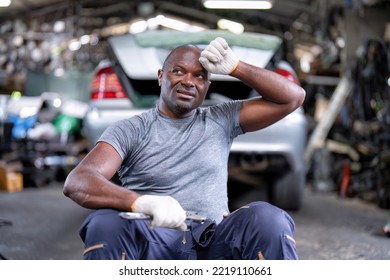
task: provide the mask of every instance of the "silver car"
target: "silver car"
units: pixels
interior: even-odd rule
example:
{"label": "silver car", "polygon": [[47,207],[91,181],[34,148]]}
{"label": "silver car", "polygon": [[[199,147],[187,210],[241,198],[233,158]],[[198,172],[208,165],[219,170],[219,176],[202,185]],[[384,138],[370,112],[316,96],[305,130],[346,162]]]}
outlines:
{"label": "silver car", "polygon": [[[157,70],[162,67],[163,61],[172,48],[184,44],[193,44],[203,48],[213,39],[218,36],[225,38],[236,55],[242,60],[261,67],[273,70],[298,83],[297,77],[291,66],[280,58],[281,39],[275,36],[255,33],[244,33],[239,35],[222,31],[212,30],[197,32],[185,32],[160,30],[109,37],[108,41],[109,51],[107,59],[101,62],[96,71],[91,86],[91,97],[88,111],[83,122],[84,130],[90,149],[94,146],[99,137],[109,124],[121,119],[141,113],[155,105],[159,97],[159,88],[157,80]],[[306,170],[303,156],[306,139],[306,120],[301,107],[288,116],[271,126],[256,132],[247,133],[236,138],[232,146],[229,161],[229,181],[239,182],[242,187],[236,186],[229,196],[230,201],[242,191],[249,189],[265,190],[267,200],[272,203],[286,210],[297,210],[301,207],[306,178]],[[207,106],[232,99],[241,99],[250,97],[258,94],[237,79],[227,76],[213,74],[211,78],[212,82],[203,106]]]}

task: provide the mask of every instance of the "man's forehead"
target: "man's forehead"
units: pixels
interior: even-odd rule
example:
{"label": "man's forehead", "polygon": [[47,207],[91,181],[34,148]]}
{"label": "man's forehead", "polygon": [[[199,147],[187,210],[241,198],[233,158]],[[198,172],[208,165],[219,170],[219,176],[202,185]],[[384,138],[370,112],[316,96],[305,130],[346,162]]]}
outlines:
{"label": "man's forehead", "polygon": [[177,48],[174,49],[171,53],[168,58],[169,61],[172,61],[172,58],[176,60],[184,59],[193,57],[197,57],[201,55],[200,54],[201,50],[194,46],[189,45],[187,46],[181,46]]}

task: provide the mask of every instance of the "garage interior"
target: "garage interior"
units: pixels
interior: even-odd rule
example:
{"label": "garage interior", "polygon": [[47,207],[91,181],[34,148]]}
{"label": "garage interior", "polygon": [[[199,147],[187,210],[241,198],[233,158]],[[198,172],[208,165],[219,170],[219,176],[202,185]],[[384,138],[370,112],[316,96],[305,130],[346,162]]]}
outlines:
{"label": "garage interior", "polygon": [[[0,237],[0,259],[72,259],[81,245],[76,232],[87,210],[78,208],[70,202],[50,202],[50,197],[61,195],[61,186],[67,174],[82,158],[88,150],[83,134],[82,121],[87,108],[90,84],[96,67],[107,55],[107,40],[110,36],[156,29],[179,29],[185,31],[196,29],[220,29],[238,33],[243,31],[276,35],[284,40],[281,56],[293,66],[307,95],[303,107],[308,124],[306,149],[303,156],[307,165],[307,190],[319,201],[332,197],[342,203],[355,204],[356,200],[371,208],[370,215],[377,213],[374,235],[389,249],[390,219],[390,1],[386,0],[272,0],[272,9],[208,9],[203,1],[176,0],[172,1],[46,0],[11,0],[8,7],[0,1],[0,235],[10,239],[4,241]],[[72,128],[60,135],[57,142],[38,141],[29,131],[37,120],[21,116],[17,119],[10,118],[15,111],[22,112],[22,108],[41,108],[43,98],[52,105],[58,97],[69,102],[62,107],[64,114],[60,116],[71,122]],[[49,242],[56,240],[49,235],[61,235],[58,228],[50,230],[54,217],[47,219],[38,227],[31,229],[26,250],[17,245],[25,233],[18,227],[18,221],[28,221],[26,214],[35,212],[32,203],[45,210],[67,211],[79,219],[73,220],[62,212],[60,222],[72,225],[62,227],[67,245],[55,255],[48,254]],[[339,255],[318,255],[307,253],[307,258],[355,259],[390,258],[389,253],[359,256],[340,253]],[[49,108],[39,117],[51,121],[58,112]],[[305,196],[305,203],[297,215],[307,213],[305,206],[310,203]],[[53,122],[58,134],[61,119]],[[30,252],[40,245],[37,253]],[[39,194],[43,201],[33,195]],[[351,216],[360,219],[354,212]],[[42,234],[44,228],[49,229]]]}

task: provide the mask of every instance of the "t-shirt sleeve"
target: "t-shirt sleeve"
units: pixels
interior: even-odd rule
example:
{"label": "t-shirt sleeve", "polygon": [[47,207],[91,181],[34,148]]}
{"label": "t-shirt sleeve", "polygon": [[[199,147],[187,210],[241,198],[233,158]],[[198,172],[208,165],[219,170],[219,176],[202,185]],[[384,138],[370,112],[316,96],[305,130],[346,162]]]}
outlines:
{"label": "t-shirt sleeve", "polygon": [[221,103],[217,105],[213,106],[211,114],[213,119],[226,129],[226,131],[231,139],[232,139],[244,133],[240,125],[240,118],[239,120],[241,105],[242,107],[242,100],[235,100],[232,101]]}
{"label": "t-shirt sleeve", "polygon": [[129,119],[124,119],[126,120],[121,120],[116,122],[112,124],[104,131],[100,137],[97,142],[105,142],[111,145],[116,150],[123,160],[131,151],[132,143],[136,140],[133,138],[137,135],[135,132],[135,128]]}

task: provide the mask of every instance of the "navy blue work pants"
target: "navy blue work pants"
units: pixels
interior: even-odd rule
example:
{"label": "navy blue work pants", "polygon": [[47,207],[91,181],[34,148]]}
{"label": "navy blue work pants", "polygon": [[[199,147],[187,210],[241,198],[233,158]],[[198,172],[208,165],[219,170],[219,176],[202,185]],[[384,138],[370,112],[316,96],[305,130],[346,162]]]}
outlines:
{"label": "navy blue work pants", "polygon": [[217,225],[213,222],[208,220],[203,224],[192,223],[186,233],[185,244],[183,244],[183,232],[175,229],[161,228],[150,229],[146,220],[126,220],[118,216],[118,211],[110,209],[104,209],[96,210],[87,217],[80,230],[80,235],[85,244],[84,259],[109,259],[164,260],[207,259],[212,260],[235,259],[244,259],[248,260],[261,259],[275,260],[280,259],[298,259],[294,238],[294,223],[291,217],[284,211],[266,202],[253,202],[233,212]]}

